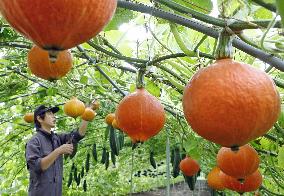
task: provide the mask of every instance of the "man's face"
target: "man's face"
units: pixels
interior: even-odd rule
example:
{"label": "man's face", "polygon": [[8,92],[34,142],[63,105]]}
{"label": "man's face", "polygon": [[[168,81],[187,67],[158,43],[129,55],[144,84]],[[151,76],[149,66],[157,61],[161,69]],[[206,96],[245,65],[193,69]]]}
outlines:
{"label": "man's face", "polygon": [[50,111],[49,111],[45,113],[45,117],[44,119],[40,119],[39,121],[41,124],[42,125],[46,127],[54,128],[55,126],[56,121],[54,113],[53,113]]}

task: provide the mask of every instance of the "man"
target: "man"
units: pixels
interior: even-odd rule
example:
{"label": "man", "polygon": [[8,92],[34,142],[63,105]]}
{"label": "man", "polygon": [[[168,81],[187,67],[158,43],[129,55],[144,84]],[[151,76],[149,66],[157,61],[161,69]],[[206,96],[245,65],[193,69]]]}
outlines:
{"label": "man", "polygon": [[36,130],[36,134],[27,142],[26,147],[26,160],[28,169],[30,173],[29,196],[61,196],[62,194],[63,161],[62,156],[64,154],[72,154],[73,150],[73,143],[77,143],[84,137],[88,122],[86,121],[82,121],[79,130],[66,134],[56,134],[50,130],[55,127],[55,117],[54,113],[59,111],[59,107],[54,107],[48,108],[44,105],[40,105],[34,112],[34,119]]}

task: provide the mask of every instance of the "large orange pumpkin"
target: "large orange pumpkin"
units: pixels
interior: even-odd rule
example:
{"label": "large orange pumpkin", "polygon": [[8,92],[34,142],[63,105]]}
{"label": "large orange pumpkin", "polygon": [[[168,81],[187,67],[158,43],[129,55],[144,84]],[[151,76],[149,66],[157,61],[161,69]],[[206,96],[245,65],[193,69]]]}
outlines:
{"label": "large orange pumpkin", "polygon": [[266,73],[249,65],[236,62],[231,59],[222,59],[209,66],[198,71],[192,78],[184,90],[183,101],[183,107],[185,118],[194,131],[206,139],[226,147],[241,146],[258,137],[266,133],[273,125],[276,121],[280,113],[280,98],[273,81]]}
{"label": "large orange pumpkin", "polygon": [[30,123],[34,122],[34,113],[26,113],[24,116],[24,118],[25,122]]}
{"label": "large orange pumpkin", "polygon": [[85,107],[84,103],[79,100],[75,97],[74,97],[68,101],[64,104],[64,113],[69,116],[75,118],[82,115],[85,111]]}
{"label": "large orange pumpkin", "polygon": [[90,108],[85,108],[85,110],[81,117],[83,120],[88,121],[92,121],[95,117],[96,113]]}
{"label": "large orange pumpkin", "polygon": [[39,46],[47,50],[51,50],[55,51],[68,49],[86,41],[98,34],[108,22],[111,18],[116,8],[117,3],[116,0],[0,0],[0,10],[5,19],[9,22],[11,26]]}
{"label": "large orange pumpkin", "polygon": [[123,98],[119,104],[116,110],[115,117],[119,128],[124,132],[130,137],[131,137],[132,141],[139,141],[143,142],[159,133],[159,131],[163,128],[165,121],[165,113],[164,108],[161,104],[156,97],[152,96],[145,88],[141,88]]}
{"label": "large orange pumpkin", "polygon": [[198,173],[198,172],[200,169],[200,167],[197,161],[187,156],[188,157],[186,157],[179,163],[179,167],[181,171],[182,171],[185,176],[193,176]]}
{"label": "large orange pumpkin", "polygon": [[59,79],[64,76],[69,72],[72,67],[72,57],[71,53],[67,50],[60,52],[59,53],[57,59],[54,63],[50,62],[48,54],[48,52],[42,49],[37,46],[35,46],[29,51],[28,56],[28,66],[33,74],[43,79],[50,80],[54,80]]}
{"label": "large orange pumpkin", "polygon": [[259,164],[260,160],[258,155],[254,148],[247,144],[247,145],[242,146],[237,150],[233,150],[229,148],[223,147],[220,149],[217,155],[217,164],[220,169],[226,174],[238,179],[244,179],[245,177],[250,175],[256,171],[259,166]]}
{"label": "large orange pumpkin", "polygon": [[214,167],[209,173],[207,177],[207,182],[209,187],[215,190],[224,190],[225,188],[224,184],[223,183],[221,178],[220,177],[220,168],[216,167]]}
{"label": "large orange pumpkin", "polygon": [[226,174],[221,171],[220,173],[220,177],[225,187],[231,190],[235,191],[239,193],[251,192],[256,190],[261,186],[262,182],[262,176],[258,169],[257,171],[256,171],[252,174],[251,175],[246,177],[243,182],[241,182],[237,179],[230,176]]}

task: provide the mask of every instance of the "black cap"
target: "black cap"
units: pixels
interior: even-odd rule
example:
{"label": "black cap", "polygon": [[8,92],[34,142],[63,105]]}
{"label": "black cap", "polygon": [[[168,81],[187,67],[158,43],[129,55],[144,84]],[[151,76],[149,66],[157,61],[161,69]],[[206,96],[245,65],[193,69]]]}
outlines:
{"label": "black cap", "polygon": [[59,111],[59,107],[55,106],[56,107],[47,107],[43,105],[41,105],[35,109],[34,114],[34,118],[35,120],[37,116],[41,114],[43,114],[49,111],[53,112],[54,113],[58,112]]}

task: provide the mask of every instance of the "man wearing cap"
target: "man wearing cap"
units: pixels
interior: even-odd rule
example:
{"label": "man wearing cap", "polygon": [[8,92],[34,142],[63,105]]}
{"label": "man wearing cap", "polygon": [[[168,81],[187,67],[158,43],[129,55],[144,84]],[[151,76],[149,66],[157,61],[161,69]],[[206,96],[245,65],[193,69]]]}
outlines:
{"label": "man wearing cap", "polygon": [[84,137],[88,122],[83,120],[78,130],[75,130],[70,133],[62,134],[57,134],[50,130],[55,127],[55,117],[54,113],[59,111],[59,107],[51,107],[49,108],[41,104],[34,112],[34,120],[35,124],[36,132],[31,139],[27,142],[26,147],[26,157],[27,167],[30,173],[29,196],[61,196],[62,194],[63,159],[62,156],[64,154],[72,154],[73,150],[73,144],[78,142]]}

